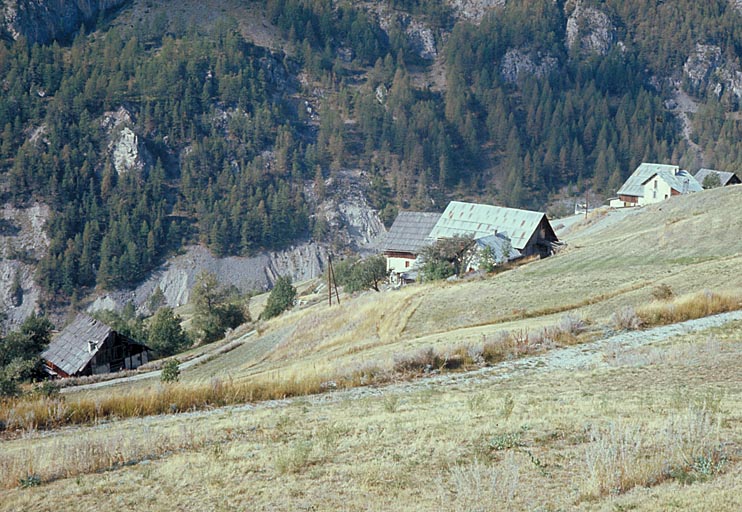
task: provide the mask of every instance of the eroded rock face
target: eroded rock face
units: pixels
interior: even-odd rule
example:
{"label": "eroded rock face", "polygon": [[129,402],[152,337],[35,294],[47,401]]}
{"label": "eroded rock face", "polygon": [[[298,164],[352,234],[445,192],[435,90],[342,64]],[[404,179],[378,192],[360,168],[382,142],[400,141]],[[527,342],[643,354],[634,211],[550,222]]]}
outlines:
{"label": "eroded rock face", "polygon": [[380,27],[388,36],[395,25],[399,25],[403,29],[412,49],[416,52],[419,57],[428,60],[435,60],[438,55],[434,34],[432,29],[424,22],[405,13],[391,10],[382,3],[377,3],[368,9],[378,20]]}
{"label": "eroded rock face", "polygon": [[577,4],[566,22],[567,47],[574,50],[577,45],[581,51],[603,55],[607,54],[617,40],[617,29],[606,14],[594,8],[584,8]]}
{"label": "eroded rock face", "polygon": [[121,106],[116,112],[106,112],[103,116],[101,123],[102,128],[108,132],[109,143],[108,147],[114,167],[118,174],[134,171],[143,171],[151,162],[152,158],[137,134],[133,130],[133,118],[131,113]]}
{"label": "eroded rock face", "polygon": [[458,18],[474,21],[479,21],[490,9],[501,7],[506,4],[506,0],[450,0],[449,3],[453,8]]}
{"label": "eroded rock face", "polygon": [[719,46],[702,44],[698,43],[683,67],[683,74],[690,93],[697,95],[705,91],[720,97],[727,90],[738,98],[742,98],[742,74],[735,64],[729,62],[725,59]]}
{"label": "eroded rock face", "polygon": [[527,76],[534,76],[540,78],[545,76],[558,68],[558,61],[556,57],[540,52],[532,54],[520,49],[509,49],[503,58],[501,66],[501,75],[506,82],[515,83]]}
{"label": "eroded rock face", "polygon": [[53,40],[67,37],[75,33],[83,23],[96,19],[100,13],[124,4],[128,0],[3,0],[2,5],[2,11],[0,21],[4,30],[11,38],[16,39],[22,36],[32,43],[47,43]]}
{"label": "eroded rock face", "polygon": [[49,216],[49,208],[44,205],[37,204],[26,208],[15,208],[5,205],[0,211],[0,293],[0,311],[4,312],[3,327],[7,330],[11,330],[19,326],[26,318],[37,310],[41,294],[34,280],[35,262],[42,258],[48,249],[49,241],[44,228]]}

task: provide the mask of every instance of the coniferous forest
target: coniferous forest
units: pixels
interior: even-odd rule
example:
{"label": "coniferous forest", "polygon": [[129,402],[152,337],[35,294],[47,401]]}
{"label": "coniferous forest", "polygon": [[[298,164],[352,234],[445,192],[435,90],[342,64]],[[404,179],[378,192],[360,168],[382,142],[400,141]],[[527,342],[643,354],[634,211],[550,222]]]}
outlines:
{"label": "coniferous forest", "polygon": [[[52,245],[38,266],[37,280],[51,296],[69,297],[96,286],[108,289],[135,284],[172,252],[189,243],[203,243],[218,255],[246,255],[328,235],[313,208],[325,192],[323,181],[344,169],[360,168],[368,175],[367,197],[388,223],[399,209],[441,210],[449,198],[474,198],[514,207],[544,208],[555,199],[588,191],[608,198],[641,161],[676,162],[695,171],[700,164],[690,145],[703,151],[703,166],[742,171],[742,124],[739,99],[730,88],[714,92],[683,80],[683,67],[698,44],[716,45],[729,68],[742,70],[742,14],[727,0],[657,2],[648,0],[583,0],[581,8],[595,7],[608,16],[619,40],[603,55],[568,46],[566,30],[572,2],[545,0],[512,0],[475,23],[460,19],[445,0],[390,0],[382,3],[394,15],[385,26],[359,3],[327,0],[273,0],[251,3],[281,35],[273,50],[253,45],[229,15],[209,26],[180,24],[159,14],[130,25],[116,23],[117,13],[110,13],[68,40],[41,45],[9,40],[0,43],[0,174],[4,201],[19,207],[40,200],[53,211],[47,230]],[[139,168],[120,173],[114,165],[109,138],[124,127],[135,132],[152,160]],[[432,28],[439,58],[422,58],[405,32],[405,15],[419,19]],[[684,140],[681,123],[666,103],[679,86],[701,105],[692,118],[692,140]],[[532,64],[529,72],[506,73],[510,62],[527,57]],[[112,130],[105,119],[123,107],[130,117]]]}

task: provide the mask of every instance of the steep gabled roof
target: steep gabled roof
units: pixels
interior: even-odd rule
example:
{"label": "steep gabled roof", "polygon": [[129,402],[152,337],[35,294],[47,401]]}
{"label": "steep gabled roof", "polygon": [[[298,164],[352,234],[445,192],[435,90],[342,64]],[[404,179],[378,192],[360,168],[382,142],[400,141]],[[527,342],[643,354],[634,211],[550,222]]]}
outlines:
{"label": "steep gabled roof", "polygon": [[[685,170],[679,170],[673,173],[666,170],[662,170],[655,174],[662,179],[674,190],[682,194],[694,192],[699,192],[703,190],[701,186],[696,179]],[[643,183],[643,185],[655,176],[653,175]]]}
{"label": "steep gabled roof", "polygon": [[424,247],[430,243],[429,236],[431,231],[442,214],[437,213],[415,212],[400,212],[394,222],[383,241],[381,246],[384,252],[406,252],[417,254]]}
{"label": "steep gabled roof", "polygon": [[[90,361],[102,346],[103,342],[113,331],[110,327],[84,314],[80,314],[56,337],[52,340],[49,346],[42,354],[42,358],[48,361],[69,375],[73,375],[82,370]],[[96,346],[92,351],[90,348],[90,341],[95,342]]]}
{"label": "steep gabled roof", "polygon": [[502,207],[462,202],[451,201],[430,234],[433,239],[448,238],[458,235],[471,235],[476,239],[499,233],[503,234],[510,238],[512,247],[519,250],[524,248],[545,217],[545,213]]}
{"label": "steep gabled roof", "polygon": [[[101,322],[85,314],[80,314],[56,337],[52,340],[48,348],[40,356],[69,375],[73,375],[83,370],[101,348],[104,342],[114,330]],[[127,337],[126,341],[131,344],[144,345]],[[92,341],[95,346],[90,346]]]}
{"label": "steep gabled roof", "polygon": [[644,197],[644,183],[650,179],[655,175],[660,173],[667,174],[674,174],[679,171],[679,167],[674,165],[670,165],[650,163],[641,163],[634,172],[617,192],[617,195],[623,195],[637,197]]}
{"label": "steep gabled roof", "polygon": [[732,172],[720,171],[711,169],[707,169],[703,168],[698,171],[694,177],[698,183],[702,185],[704,180],[707,176],[715,174],[719,176],[721,186],[725,186],[737,175]]}

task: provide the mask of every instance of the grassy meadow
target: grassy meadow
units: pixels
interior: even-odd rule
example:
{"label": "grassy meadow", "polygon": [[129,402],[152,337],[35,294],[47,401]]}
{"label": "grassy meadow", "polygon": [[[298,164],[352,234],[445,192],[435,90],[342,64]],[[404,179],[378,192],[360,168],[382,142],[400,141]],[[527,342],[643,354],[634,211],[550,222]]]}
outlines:
{"label": "grassy meadow", "polygon": [[[538,356],[599,339],[613,332],[668,324],[742,308],[742,216],[742,186],[699,193],[619,215],[597,212],[563,231],[567,247],[555,256],[491,276],[347,296],[331,309],[311,287],[302,288],[306,305],[275,319],[236,330],[227,337],[245,342],[181,373],[181,383],[165,386],[155,379],[2,404],[0,419],[8,428],[0,446],[0,510],[98,509],[347,510],[741,510],[742,477],[742,321],[640,347],[614,347],[592,366],[563,369],[538,366],[509,374],[509,363],[524,355]],[[252,298],[253,318],[265,298]],[[416,379],[433,372],[437,379]]]}

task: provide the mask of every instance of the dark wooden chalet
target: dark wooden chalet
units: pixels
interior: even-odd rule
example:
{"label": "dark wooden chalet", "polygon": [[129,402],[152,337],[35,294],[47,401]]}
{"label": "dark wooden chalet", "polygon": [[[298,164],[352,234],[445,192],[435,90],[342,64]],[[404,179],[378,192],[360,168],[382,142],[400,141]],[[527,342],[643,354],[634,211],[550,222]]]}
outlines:
{"label": "dark wooden chalet", "polygon": [[149,361],[151,357],[150,350],[147,346],[120,333],[87,315],[81,314],[58,335],[52,341],[42,355],[46,371],[52,376],[62,378],[100,374],[114,372],[126,369],[134,369]]}

